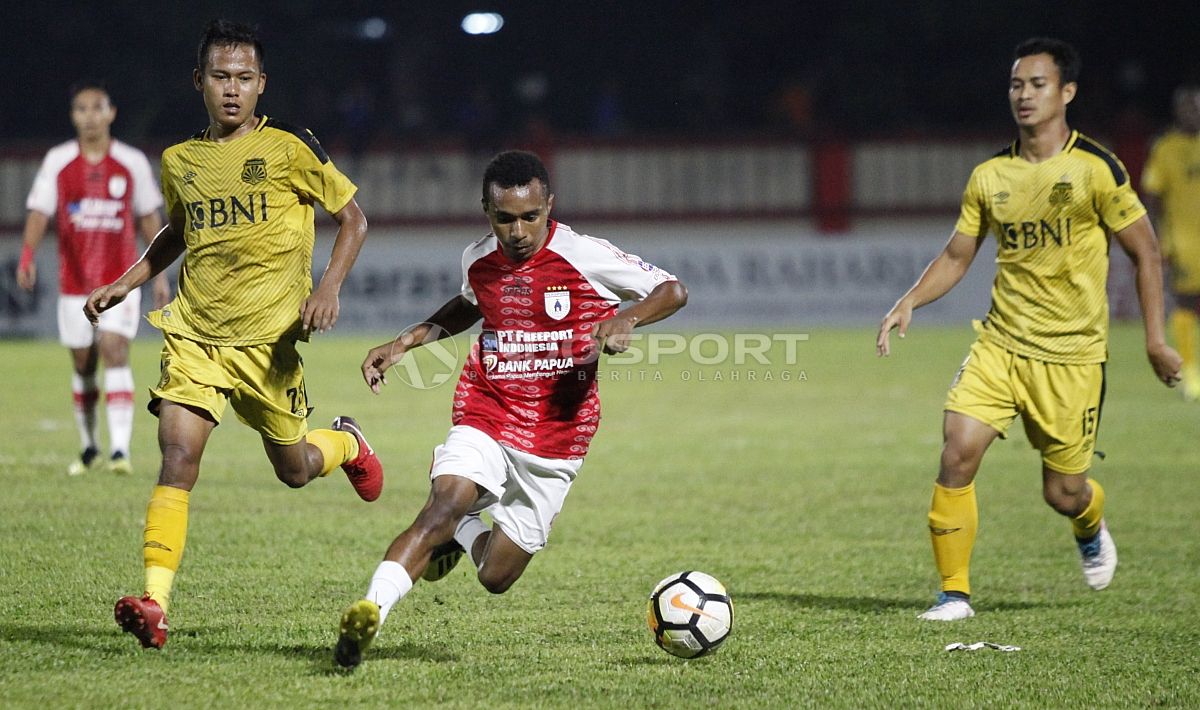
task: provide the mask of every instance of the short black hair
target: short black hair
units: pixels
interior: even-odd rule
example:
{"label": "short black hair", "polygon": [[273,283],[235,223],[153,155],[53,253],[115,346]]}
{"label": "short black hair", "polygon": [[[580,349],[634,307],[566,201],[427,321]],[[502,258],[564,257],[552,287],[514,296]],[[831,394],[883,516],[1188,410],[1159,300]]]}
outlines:
{"label": "short black hair", "polygon": [[262,45],[255,27],[222,19],[213,19],[206,27],[200,41],[197,52],[197,68],[203,71],[207,62],[210,48],[215,45],[220,46],[229,46],[245,44],[253,46],[258,60],[260,72],[264,70],[265,62]]}
{"label": "short black hair", "polygon": [[1053,59],[1060,72],[1060,85],[1077,82],[1081,68],[1081,61],[1077,50],[1070,44],[1064,41],[1052,38],[1042,37],[1035,37],[1026,40],[1017,45],[1014,51],[1014,62],[1024,57],[1040,54],[1049,54]]}
{"label": "short black hair", "polygon": [[109,99],[110,105],[112,102],[112,98],[105,84],[102,80],[94,79],[82,79],[72,84],[68,90],[68,103],[72,103],[77,96],[84,91],[91,90],[96,90],[105,94]]}
{"label": "short black hair", "polygon": [[538,156],[531,152],[519,150],[511,150],[502,152],[493,157],[484,171],[483,184],[483,200],[486,206],[489,200],[489,185],[494,183],[503,189],[529,184],[535,178],[542,182],[547,197],[551,192],[548,171]]}

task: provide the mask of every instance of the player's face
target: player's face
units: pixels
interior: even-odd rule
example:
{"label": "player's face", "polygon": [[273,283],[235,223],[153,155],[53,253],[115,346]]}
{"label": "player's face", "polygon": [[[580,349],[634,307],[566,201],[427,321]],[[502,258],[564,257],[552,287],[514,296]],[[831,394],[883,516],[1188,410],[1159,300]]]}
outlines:
{"label": "player's face", "polygon": [[105,138],[109,135],[110,126],[115,118],[116,112],[108,96],[104,91],[97,89],[85,89],[77,94],[73,99],[71,105],[71,119],[80,139],[85,140],[93,140]]}
{"label": "player's face", "polygon": [[1181,129],[1188,132],[1200,132],[1200,90],[1180,89],[1175,96],[1175,109],[1176,119]]}
{"label": "player's face", "polygon": [[549,233],[548,222],[554,198],[536,177],[528,184],[505,188],[493,183],[489,184],[488,195],[484,207],[493,231],[499,241],[502,252],[511,259],[521,261],[529,258],[543,246]]}
{"label": "player's face", "polygon": [[1075,97],[1076,83],[1062,84],[1059,70],[1052,56],[1044,53],[1022,57],[1013,64],[1010,79],[1009,97],[1012,113],[1018,125],[1023,128],[1031,128],[1065,118],[1066,106]]}
{"label": "player's face", "polygon": [[253,45],[247,44],[215,45],[210,46],[207,63],[203,69],[197,69],[194,74],[195,87],[203,93],[205,104],[211,120],[229,132],[246,124],[254,114],[258,98],[264,92],[266,79]]}

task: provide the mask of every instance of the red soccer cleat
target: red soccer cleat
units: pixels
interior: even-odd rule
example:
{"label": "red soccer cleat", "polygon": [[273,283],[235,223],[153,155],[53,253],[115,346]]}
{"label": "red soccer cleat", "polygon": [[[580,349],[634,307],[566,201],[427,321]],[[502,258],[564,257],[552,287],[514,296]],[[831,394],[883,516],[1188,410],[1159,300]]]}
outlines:
{"label": "red soccer cleat", "polygon": [[114,615],[117,622],[125,632],[132,634],[138,639],[143,647],[161,649],[166,642],[168,626],[165,614],[160,605],[147,594],[141,598],[130,596],[120,598],[114,607]]}
{"label": "red soccer cleat", "polygon": [[349,432],[355,436],[359,445],[359,455],[351,461],[345,463],[341,466],[360,498],[368,502],[376,500],[381,493],[383,485],[383,468],[380,461],[364,437],[355,420],[347,416],[338,416],[331,425],[332,430]]}

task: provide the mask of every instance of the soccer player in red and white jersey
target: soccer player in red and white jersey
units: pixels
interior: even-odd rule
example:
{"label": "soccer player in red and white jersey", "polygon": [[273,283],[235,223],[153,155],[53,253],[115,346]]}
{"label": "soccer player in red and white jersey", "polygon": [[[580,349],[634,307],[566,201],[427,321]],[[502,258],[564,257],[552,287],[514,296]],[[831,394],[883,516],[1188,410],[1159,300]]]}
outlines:
{"label": "soccer player in red and white jersey", "polygon": [[[368,352],[361,368],[365,381],[378,394],[387,370],[417,346],[464,331],[483,318],[482,331],[469,356],[454,395],[451,429],[444,444],[434,449],[429,499],[413,523],[392,542],[372,579],[365,598],[351,605],[342,617],[335,659],[343,667],[356,667],[392,607],[411,589],[417,576],[431,581],[442,578],[465,552],[476,566],[480,583],[493,594],[503,593],[521,576],[535,553],[545,546],[550,529],[581,466],[601,416],[596,377],[599,352],[625,352],[633,327],[664,319],[685,305],[688,291],[674,276],[601,240],[579,234],[549,218],[554,200],[546,168],[535,154],[513,150],[497,155],[486,168],[483,181],[483,206],[493,231],[463,252],[463,290],[426,321]],[[493,521],[490,530],[478,515],[486,510]],[[637,302],[618,312],[621,301]]]}
{"label": "soccer player in red and white jersey", "polygon": [[[54,147],[46,154],[27,199],[28,212],[17,276],[20,287],[32,291],[38,277],[33,255],[55,216],[60,267],[59,274],[58,323],[60,342],[71,350],[74,371],[72,380],[75,414],[81,440],[81,455],[68,466],[69,475],[83,474],[99,457],[95,433],[98,390],[96,378],[98,361],[104,362],[104,386],[110,445],[109,470],[126,474],[131,471],[129,457],[133,418],[133,377],[128,361],[129,342],[136,334],[141,314],[139,293],[135,292],[120,306],[104,313],[95,329],[84,315],[83,306],[90,291],[119,277],[137,258],[136,232],[140,231],[148,245],[162,225],[158,210],[163,202],[146,156],[140,150],[112,138],[110,130],[117,111],[104,87],[85,82],[72,88],[70,110],[77,138]],[[154,296],[158,307],[166,303],[170,291],[164,274],[154,281]]]}

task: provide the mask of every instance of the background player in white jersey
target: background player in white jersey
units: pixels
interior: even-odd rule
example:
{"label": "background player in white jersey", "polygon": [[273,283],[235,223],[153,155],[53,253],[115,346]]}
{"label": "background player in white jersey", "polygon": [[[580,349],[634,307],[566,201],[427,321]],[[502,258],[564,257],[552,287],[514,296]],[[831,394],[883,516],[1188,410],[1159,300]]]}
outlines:
{"label": "background player in white jersey", "polygon": [[[626,351],[632,328],[668,317],[687,303],[687,289],[672,275],[601,240],[583,236],[549,218],[554,202],[546,169],[536,154],[511,150],[496,156],[485,168],[482,203],[493,232],[463,252],[463,290],[423,323],[368,352],[361,369],[371,390],[378,394],[388,368],[399,362],[410,348],[464,331],[482,318],[484,327],[466,363],[455,394],[451,429],[444,444],[435,448],[429,499],[413,523],[393,541],[372,579],[365,598],[351,605],[342,617],[335,657],[341,666],[355,667],[389,612],[420,576],[431,581],[443,577],[465,551],[477,568],[479,582],[491,593],[502,594],[520,577],[536,552],[544,547],[553,522],[580,467],[600,418],[596,373],[600,348],[609,353]],[[486,509],[494,522],[490,530],[478,515]],[[618,314],[617,305],[626,299],[638,302]]]}
{"label": "background player in white jersey", "polygon": [[[72,385],[76,420],[81,440],[81,453],[67,468],[70,475],[82,474],[99,458],[96,437],[96,412],[99,393],[96,379],[98,360],[104,363],[104,386],[110,447],[109,469],[118,473],[130,473],[129,453],[133,418],[133,382],[128,360],[129,342],[136,334],[141,315],[140,295],[136,292],[120,306],[104,314],[94,329],[83,314],[83,304],[91,290],[116,279],[137,257],[135,232],[140,232],[148,245],[162,225],[158,210],[163,203],[146,156],[139,150],[112,138],[110,129],[117,112],[106,90],[98,84],[84,83],[72,87],[70,116],[78,138],[53,147],[44,158],[26,202],[28,211],[17,277],[20,287],[31,291],[38,280],[34,253],[55,216],[60,266],[58,316],[60,342],[71,350],[73,369]],[[163,306],[170,296],[165,274],[153,281],[156,308]]]}

